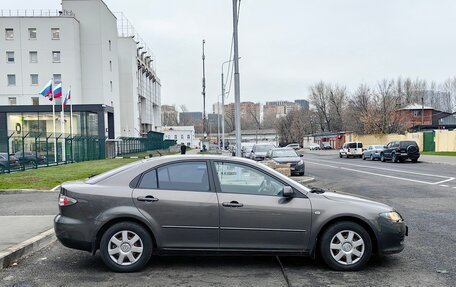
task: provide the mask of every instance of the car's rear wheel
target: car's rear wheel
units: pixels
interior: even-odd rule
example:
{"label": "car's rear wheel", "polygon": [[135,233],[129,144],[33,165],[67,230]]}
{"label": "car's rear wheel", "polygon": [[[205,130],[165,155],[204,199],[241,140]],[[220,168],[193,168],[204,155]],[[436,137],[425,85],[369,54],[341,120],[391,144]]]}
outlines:
{"label": "car's rear wheel", "polygon": [[362,154],[361,158],[362,156],[362,160],[366,160],[366,158],[364,154]]}
{"label": "car's rear wheel", "polygon": [[398,161],[397,157],[395,153],[393,153],[392,156],[392,162],[395,163]]}
{"label": "car's rear wheel", "polygon": [[339,157],[342,158],[343,157],[341,153],[339,153]]}
{"label": "car's rear wheel", "polygon": [[331,269],[343,271],[354,271],[363,269],[371,257],[372,251],[372,241],[367,231],[363,227],[356,223],[348,221],[344,221],[336,223],[328,228],[323,234],[320,241],[320,254],[323,260]]}
{"label": "car's rear wheel", "polygon": [[151,237],[147,230],[137,223],[129,222],[120,222],[107,229],[103,235],[100,242],[100,250],[101,258],[108,268],[116,272],[133,272],[141,270],[148,262],[152,253],[153,245]]}
{"label": "car's rear wheel", "polygon": [[410,160],[414,163],[417,163],[418,161],[418,159],[412,159]]}
{"label": "car's rear wheel", "polygon": [[380,155],[380,159],[382,162],[386,162],[386,159],[383,153]]}

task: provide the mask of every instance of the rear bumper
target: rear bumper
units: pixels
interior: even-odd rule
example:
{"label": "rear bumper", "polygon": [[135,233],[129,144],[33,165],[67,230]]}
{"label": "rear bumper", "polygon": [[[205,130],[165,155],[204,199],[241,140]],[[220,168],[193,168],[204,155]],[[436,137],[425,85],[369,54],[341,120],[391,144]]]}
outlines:
{"label": "rear bumper", "polygon": [[59,214],[54,219],[54,229],[57,239],[65,246],[74,249],[82,250],[92,252],[93,241],[89,238],[92,238],[90,230],[86,223],[75,219],[66,217]]}
{"label": "rear bumper", "polygon": [[398,157],[402,159],[418,159],[420,156],[420,154],[413,154],[401,153],[396,155],[398,156]]}

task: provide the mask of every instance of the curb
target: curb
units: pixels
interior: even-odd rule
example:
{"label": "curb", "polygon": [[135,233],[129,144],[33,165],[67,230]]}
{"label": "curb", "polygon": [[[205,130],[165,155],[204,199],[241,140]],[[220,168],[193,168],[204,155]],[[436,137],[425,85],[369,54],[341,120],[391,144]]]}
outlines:
{"label": "curb", "polygon": [[0,195],[4,194],[8,194],[25,193],[33,193],[50,192],[56,192],[59,190],[44,190],[26,189],[8,189],[4,190],[0,190]]}
{"label": "curb", "polygon": [[0,252],[0,269],[6,268],[12,265],[16,261],[24,257],[45,247],[55,241],[56,241],[56,237],[53,228],[50,229],[40,234],[20,243],[10,247]]}

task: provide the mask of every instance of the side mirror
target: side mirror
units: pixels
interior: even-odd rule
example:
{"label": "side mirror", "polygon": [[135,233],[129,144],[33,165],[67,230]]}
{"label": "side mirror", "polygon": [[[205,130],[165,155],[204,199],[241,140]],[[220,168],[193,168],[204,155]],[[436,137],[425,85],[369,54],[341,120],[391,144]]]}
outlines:
{"label": "side mirror", "polygon": [[382,148],[386,148],[384,149],[388,148],[386,145]]}
{"label": "side mirror", "polygon": [[284,186],[283,191],[283,197],[292,197],[294,195],[294,191],[292,187],[288,186]]}

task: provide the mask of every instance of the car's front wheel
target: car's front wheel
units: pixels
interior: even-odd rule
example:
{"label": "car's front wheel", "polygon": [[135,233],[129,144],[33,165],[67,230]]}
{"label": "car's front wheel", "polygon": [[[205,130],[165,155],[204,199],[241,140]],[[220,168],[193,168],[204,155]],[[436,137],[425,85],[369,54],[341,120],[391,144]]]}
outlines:
{"label": "car's front wheel", "polygon": [[100,250],[101,258],[108,268],[116,272],[133,272],[141,270],[148,262],[152,253],[153,245],[151,237],[147,230],[137,223],[129,222],[120,222],[107,229],[103,235],[100,242]]}
{"label": "car's front wheel", "polygon": [[363,227],[356,223],[348,221],[344,221],[333,224],[323,234],[320,241],[320,254],[325,263],[332,269],[343,271],[354,271],[363,269],[371,257],[372,251],[372,241],[367,231]]}

